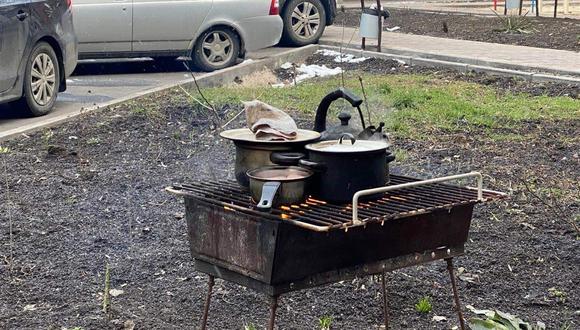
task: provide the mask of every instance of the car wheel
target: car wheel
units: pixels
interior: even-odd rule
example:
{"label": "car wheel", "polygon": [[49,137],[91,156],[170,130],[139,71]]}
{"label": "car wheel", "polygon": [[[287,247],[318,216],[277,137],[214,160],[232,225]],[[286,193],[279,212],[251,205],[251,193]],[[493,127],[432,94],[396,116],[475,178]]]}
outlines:
{"label": "car wheel", "polygon": [[319,39],[324,31],[326,24],[326,16],[325,9],[320,0],[290,0],[286,6],[282,14],[284,25],[283,35],[282,39],[284,43],[297,46],[302,46],[318,42]]}
{"label": "car wheel", "polygon": [[231,30],[224,27],[209,29],[208,31],[201,35],[193,49],[191,57],[194,65],[198,68],[204,71],[212,71],[228,67],[236,63],[238,57],[240,52],[240,41],[238,36]]}
{"label": "car wheel", "polygon": [[24,94],[20,101],[24,108],[33,116],[41,116],[50,112],[55,104],[60,85],[60,74],[58,61],[55,53],[53,49],[48,43],[40,42],[33,49],[27,63],[24,78]]}

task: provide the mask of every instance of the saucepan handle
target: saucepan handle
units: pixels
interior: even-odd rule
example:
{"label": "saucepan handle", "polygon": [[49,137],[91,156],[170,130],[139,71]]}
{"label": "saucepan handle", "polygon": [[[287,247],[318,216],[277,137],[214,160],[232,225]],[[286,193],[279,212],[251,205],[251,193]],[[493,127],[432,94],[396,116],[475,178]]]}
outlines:
{"label": "saucepan handle", "polygon": [[303,153],[297,152],[272,152],[270,156],[270,161],[275,164],[280,165],[290,166],[294,166],[298,165],[300,160],[306,157],[307,156]]}
{"label": "saucepan handle", "polygon": [[262,189],[262,193],[261,198],[257,206],[258,210],[265,212],[269,212],[271,209],[274,201],[281,185],[281,182],[275,181],[270,182],[263,183]]}
{"label": "saucepan handle", "polygon": [[299,162],[299,166],[300,165],[309,169],[310,169],[315,172],[322,172],[326,171],[327,167],[326,164],[322,163],[319,163],[303,159],[302,158]]}

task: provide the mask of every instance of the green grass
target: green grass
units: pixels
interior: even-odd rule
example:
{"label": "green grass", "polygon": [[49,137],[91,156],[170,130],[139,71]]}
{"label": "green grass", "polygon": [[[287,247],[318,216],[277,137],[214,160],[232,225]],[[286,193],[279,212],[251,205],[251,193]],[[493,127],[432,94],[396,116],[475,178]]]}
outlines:
{"label": "green grass", "polygon": [[[464,130],[466,125],[488,128],[502,128],[513,127],[523,120],[547,119],[548,120],[580,118],[580,101],[567,97],[532,96],[525,94],[515,94],[507,93],[500,95],[494,88],[473,83],[458,81],[444,81],[428,75],[390,75],[384,76],[365,74],[363,77],[374,122],[385,121],[388,130],[402,136],[420,137],[428,134],[431,129],[442,129],[452,131]],[[320,100],[329,92],[340,86],[340,78],[334,77],[329,79],[318,79],[302,83],[295,87],[279,88],[234,86],[214,88],[205,90],[206,96],[217,106],[228,104],[235,104],[256,98],[287,111],[296,111],[308,114],[314,114]],[[346,82],[346,86],[362,96],[356,74],[351,73]],[[340,109],[350,107],[341,101],[334,104],[336,114]]]}
{"label": "green grass", "polygon": [[332,321],[333,321],[332,317],[325,315],[319,319],[319,326],[320,330],[330,330],[332,325]]}
{"label": "green grass", "polygon": [[426,313],[430,313],[432,310],[432,306],[431,301],[429,297],[423,297],[415,306],[415,308],[418,312],[428,314]]}

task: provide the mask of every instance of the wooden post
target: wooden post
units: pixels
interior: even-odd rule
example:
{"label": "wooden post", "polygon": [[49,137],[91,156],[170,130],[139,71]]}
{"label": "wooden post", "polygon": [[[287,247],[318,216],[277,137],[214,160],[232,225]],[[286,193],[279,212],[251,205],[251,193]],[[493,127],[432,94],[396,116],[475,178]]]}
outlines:
{"label": "wooden post", "polygon": [[523,15],[522,14],[523,0],[520,0],[519,5],[519,16]]}
{"label": "wooden post", "polygon": [[539,1],[541,0],[535,0],[535,5],[536,17],[539,17]]}
{"label": "wooden post", "polygon": [[378,20],[378,29],[379,27],[378,34],[378,38],[377,51],[380,52],[381,52],[382,34],[382,25],[381,4],[381,0],[377,0],[377,4]]}
{"label": "wooden post", "polygon": [[[362,37],[362,43],[361,47],[364,51],[366,47],[365,43],[366,45],[366,38],[364,37]],[[364,0],[361,0],[361,11],[365,9],[365,4]]]}
{"label": "wooden post", "polygon": [[558,0],[555,0],[554,7],[554,16],[552,17],[556,18],[557,16],[557,10]]}
{"label": "wooden post", "polygon": [[504,16],[508,15],[507,14],[507,9],[508,11],[507,7],[507,4],[508,0],[504,0]]}

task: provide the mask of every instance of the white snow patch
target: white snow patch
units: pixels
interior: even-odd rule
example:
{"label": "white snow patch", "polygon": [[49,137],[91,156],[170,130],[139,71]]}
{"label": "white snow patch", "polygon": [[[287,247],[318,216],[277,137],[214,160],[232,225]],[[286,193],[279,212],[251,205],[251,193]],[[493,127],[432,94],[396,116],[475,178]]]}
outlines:
{"label": "white snow patch", "polygon": [[[315,65],[317,64],[307,65],[303,64],[296,67],[297,76],[295,80],[297,84],[308,79],[311,79],[317,77],[326,77],[340,74],[344,71],[339,67],[333,68],[329,68],[324,65]],[[288,84],[281,83],[273,84],[270,86],[273,88],[282,88],[294,84],[294,80]]]}
{"label": "white snow patch", "polygon": [[396,61],[400,64],[405,65],[406,63],[407,62],[397,59],[393,59]]}
{"label": "white snow patch", "polygon": [[287,63],[283,63],[280,67],[282,69],[287,70],[293,67],[293,64],[289,62],[285,62]]}
{"label": "white snow patch", "polygon": [[299,74],[296,78],[297,83],[301,82],[305,80],[317,77],[324,77],[336,75],[342,73],[342,69],[338,67],[334,68],[334,69],[326,67],[325,65],[320,66],[315,64],[309,65],[302,64],[301,66],[296,69]]}
{"label": "white snow patch", "polygon": [[402,28],[398,26],[396,26],[391,28],[387,28],[385,29],[389,32],[394,32]]}
{"label": "white snow patch", "polygon": [[340,52],[332,50],[324,49],[320,50],[319,49],[316,53],[322,54],[323,56],[334,57],[334,62],[341,63],[360,63],[369,59],[370,58],[364,57],[356,57],[355,55],[349,54],[341,54]]}

